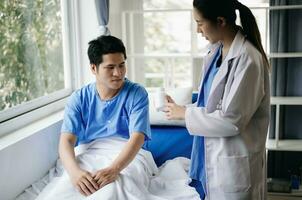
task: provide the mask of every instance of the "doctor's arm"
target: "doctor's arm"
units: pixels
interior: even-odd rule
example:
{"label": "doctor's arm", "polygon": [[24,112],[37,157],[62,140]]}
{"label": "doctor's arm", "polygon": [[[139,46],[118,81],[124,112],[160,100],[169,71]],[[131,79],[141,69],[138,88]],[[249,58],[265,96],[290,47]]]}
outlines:
{"label": "doctor's arm", "polygon": [[87,196],[93,193],[98,190],[98,186],[96,182],[97,181],[94,181],[91,173],[84,170],[80,168],[76,160],[74,149],[74,148],[76,141],[76,136],[70,133],[62,133],[60,137],[59,148],[59,153],[64,167],[69,175],[71,179],[72,183],[82,195]]}
{"label": "doctor's arm", "polygon": [[264,71],[263,66],[260,61],[252,60],[247,54],[243,54],[239,62],[235,72],[233,81],[227,94],[225,95],[222,106],[222,110],[216,110],[210,113],[205,108],[195,107],[188,107],[185,112],[185,117],[186,125],[191,135],[198,135],[210,137],[227,137],[239,134],[247,125],[259,106],[265,94],[264,91]]}
{"label": "doctor's arm", "polygon": [[[178,105],[174,102],[168,101],[170,102],[166,102],[166,106],[164,111],[167,119],[171,120],[175,119],[178,120],[182,120],[186,119],[186,126],[189,131],[190,135],[201,135],[202,132],[202,136],[217,137],[223,137],[232,136],[238,134],[238,129],[236,126],[225,119],[220,117],[210,116],[213,114],[208,114],[205,108],[200,107],[196,107],[196,104],[191,104],[187,106],[182,106]],[[211,134],[206,134],[209,133]]]}
{"label": "doctor's arm", "polygon": [[114,181],[118,178],[118,174],[126,167],[129,165],[129,164],[134,158],[144,143],[145,137],[146,136],[142,133],[138,132],[135,132],[131,134],[130,138],[120,153],[110,166],[106,168],[102,169],[98,171],[93,175],[94,179],[99,185],[100,188]]}

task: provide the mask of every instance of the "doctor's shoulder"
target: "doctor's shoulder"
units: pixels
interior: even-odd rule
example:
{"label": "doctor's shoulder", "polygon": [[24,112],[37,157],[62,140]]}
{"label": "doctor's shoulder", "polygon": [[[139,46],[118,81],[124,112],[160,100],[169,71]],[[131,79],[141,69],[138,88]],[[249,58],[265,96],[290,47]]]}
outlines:
{"label": "doctor's shoulder", "polygon": [[263,59],[262,55],[258,49],[252,44],[247,40],[246,40],[243,45],[239,55],[238,56],[239,62],[237,63],[240,63],[238,67],[240,68],[238,69],[246,69],[250,67],[254,68],[255,70],[256,68],[261,69],[263,66]]}

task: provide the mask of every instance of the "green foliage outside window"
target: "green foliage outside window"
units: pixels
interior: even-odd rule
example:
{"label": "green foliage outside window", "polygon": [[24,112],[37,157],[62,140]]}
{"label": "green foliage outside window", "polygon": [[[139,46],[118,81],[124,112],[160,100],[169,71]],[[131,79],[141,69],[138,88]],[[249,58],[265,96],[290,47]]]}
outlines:
{"label": "green foliage outside window", "polygon": [[22,103],[51,93],[57,90],[64,88],[64,74],[62,48],[62,34],[61,11],[60,0],[1,0],[0,3],[0,91],[0,111]]}

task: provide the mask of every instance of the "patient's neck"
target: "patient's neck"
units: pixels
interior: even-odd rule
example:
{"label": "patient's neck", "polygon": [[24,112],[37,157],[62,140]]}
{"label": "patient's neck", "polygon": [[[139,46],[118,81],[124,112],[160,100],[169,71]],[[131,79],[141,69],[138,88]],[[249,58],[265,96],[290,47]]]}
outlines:
{"label": "patient's neck", "polygon": [[121,89],[123,87],[121,87],[117,89],[110,89],[112,88],[105,87],[99,84],[96,84],[97,91],[99,96],[101,100],[107,100],[111,99],[118,94],[118,93]]}

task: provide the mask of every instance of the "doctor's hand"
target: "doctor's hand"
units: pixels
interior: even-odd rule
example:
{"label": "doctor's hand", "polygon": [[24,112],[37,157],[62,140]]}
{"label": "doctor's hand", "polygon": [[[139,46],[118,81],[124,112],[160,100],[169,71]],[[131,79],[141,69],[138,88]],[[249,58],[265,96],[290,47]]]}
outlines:
{"label": "doctor's hand", "polygon": [[173,100],[173,103],[166,103],[164,111],[167,119],[172,120],[176,120],[176,119],[178,120],[185,119],[185,115],[186,107],[184,106],[177,105]]}
{"label": "doctor's hand", "polygon": [[165,95],[165,103],[175,103],[175,102],[172,98],[171,96],[167,95]]}
{"label": "doctor's hand", "polygon": [[109,167],[96,171],[93,175],[94,182],[95,180],[99,186],[99,188],[101,188],[110,183],[114,182],[118,177],[120,171],[116,169],[113,167]]}
{"label": "doctor's hand", "polygon": [[81,194],[85,196],[88,196],[92,194],[98,190],[99,188],[99,187],[96,181],[93,179],[92,174],[87,171],[80,169],[78,169],[72,173],[70,177],[72,183]]}

